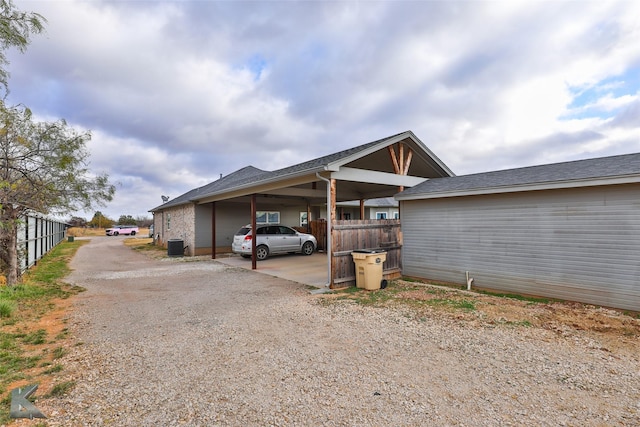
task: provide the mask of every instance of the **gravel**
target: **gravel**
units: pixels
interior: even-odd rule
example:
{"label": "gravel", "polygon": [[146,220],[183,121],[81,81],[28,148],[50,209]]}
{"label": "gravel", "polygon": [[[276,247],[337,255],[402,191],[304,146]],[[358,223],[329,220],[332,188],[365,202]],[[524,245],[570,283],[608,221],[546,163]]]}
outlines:
{"label": "gravel", "polygon": [[400,310],[363,307],[348,301],[324,304],[303,285],[205,260],[190,263],[188,258],[155,260],[128,249],[119,238],[96,238],[81,248],[71,264],[75,271],[67,279],[88,289],[78,297],[68,323],[78,345],[71,347],[56,382],[75,381],[74,391],[60,398],[41,398],[35,403],[48,417],[49,426],[307,426],[499,426],[640,426],[640,361],[637,355],[606,350],[595,339],[578,334],[566,335],[539,328],[475,325],[437,314],[420,320]]}

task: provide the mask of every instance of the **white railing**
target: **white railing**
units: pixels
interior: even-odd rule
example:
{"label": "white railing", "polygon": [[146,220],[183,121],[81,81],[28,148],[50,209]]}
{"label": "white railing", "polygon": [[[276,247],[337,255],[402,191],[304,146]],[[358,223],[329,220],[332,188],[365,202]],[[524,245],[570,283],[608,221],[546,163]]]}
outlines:
{"label": "white railing", "polygon": [[67,224],[57,220],[49,219],[37,214],[30,214],[23,218],[23,222],[18,228],[17,245],[18,243],[19,264],[22,271],[24,271],[36,264],[41,258],[58,244],[65,239],[66,235]]}

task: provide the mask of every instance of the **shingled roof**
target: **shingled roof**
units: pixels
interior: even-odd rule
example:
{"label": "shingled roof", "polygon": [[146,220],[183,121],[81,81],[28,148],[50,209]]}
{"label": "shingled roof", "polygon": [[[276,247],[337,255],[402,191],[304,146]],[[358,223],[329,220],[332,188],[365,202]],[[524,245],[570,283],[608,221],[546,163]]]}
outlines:
{"label": "shingled roof", "polygon": [[640,182],[640,153],[606,157],[511,169],[451,177],[431,179],[396,195],[396,200],[404,200],[460,196],[465,195],[498,193],[584,186],[598,185],[615,182]]}
{"label": "shingled roof", "polygon": [[187,203],[198,202],[205,198],[267,183],[283,181],[290,177],[316,173],[338,167],[365,155],[399,139],[410,138],[429,156],[441,175],[454,175],[432,152],[431,153],[411,131],[406,131],[391,136],[301,163],[273,171],[265,171],[249,166],[239,170],[225,177],[198,188],[191,190],[172,200],[151,210],[151,212]]}
{"label": "shingled roof", "polygon": [[151,210],[151,212],[158,210],[160,208],[165,208],[182,205],[196,199],[217,189],[223,189],[247,181],[256,180],[259,176],[270,173],[252,166],[248,166],[201,187],[196,188],[185,193]]}

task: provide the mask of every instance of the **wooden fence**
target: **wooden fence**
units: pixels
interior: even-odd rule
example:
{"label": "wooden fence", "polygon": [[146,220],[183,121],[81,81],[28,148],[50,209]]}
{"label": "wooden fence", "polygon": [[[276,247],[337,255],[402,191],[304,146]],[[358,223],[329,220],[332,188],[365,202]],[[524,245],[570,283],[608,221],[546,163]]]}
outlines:
{"label": "wooden fence", "polygon": [[383,265],[384,278],[388,279],[401,276],[401,259],[402,237],[400,225],[400,220],[344,220],[336,221],[332,224],[331,233],[333,250],[332,271],[333,285],[337,287],[355,285],[355,266],[351,255],[352,251],[360,249],[381,249],[387,252],[386,260]]}

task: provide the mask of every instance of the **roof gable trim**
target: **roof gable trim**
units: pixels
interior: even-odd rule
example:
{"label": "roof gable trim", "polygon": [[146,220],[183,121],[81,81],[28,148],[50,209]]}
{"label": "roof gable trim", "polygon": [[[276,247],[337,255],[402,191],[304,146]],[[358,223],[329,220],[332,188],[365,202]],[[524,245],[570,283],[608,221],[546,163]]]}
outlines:
{"label": "roof gable trim", "polygon": [[479,195],[500,194],[535,191],[590,187],[612,185],[640,183],[640,174],[636,175],[632,175],[613,177],[606,177],[594,179],[589,179],[571,180],[543,183],[534,183],[500,187],[488,187],[465,190],[436,192],[404,195],[400,193],[394,196],[397,201],[432,199],[471,196]]}

